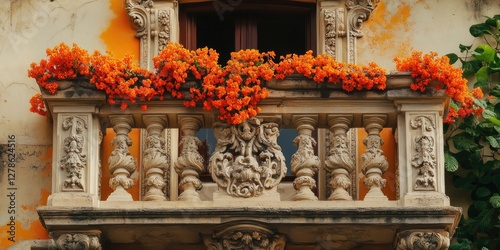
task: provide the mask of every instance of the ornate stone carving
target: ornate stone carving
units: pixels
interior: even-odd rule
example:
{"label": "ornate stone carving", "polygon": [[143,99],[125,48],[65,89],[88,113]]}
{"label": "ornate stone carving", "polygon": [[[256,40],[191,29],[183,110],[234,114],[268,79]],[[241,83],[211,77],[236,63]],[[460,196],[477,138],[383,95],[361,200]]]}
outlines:
{"label": "ornate stone carving", "polygon": [[436,128],[433,118],[428,116],[419,116],[414,117],[410,122],[410,125],[413,130],[418,130],[413,133],[414,137],[414,149],[411,161],[411,166],[417,169],[417,175],[414,181],[414,190],[419,191],[436,191],[436,170],[435,141],[433,136],[432,136]]}
{"label": "ornate stone carving", "polygon": [[64,139],[64,151],[65,153],[60,160],[60,168],[67,171],[67,176],[63,183],[62,191],[85,191],[84,182],[82,178],[82,170],[86,168],[87,164],[86,160],[86,156],[84,152],[85,136],[87,129],[87,124],[85,120],[76,116],[71,116],[64,119],[62,123],[62,127],[63,131],[69,131],[69,136]]}
{"label": "ornate stone carving", "polygon": [[198,151],[201,141],[196,137],[196,133],[201,126],[201,119],[195,116],[181,115],[179,118],[179,122],[183,136],[180,143],[181,151],[180,155],[175,164],[175,169],[181,178],[179,186],[181,193],[178,198],[182,200],[201,201],[199,195],[196,191],[202,189],[202,184],[199,178],[199,174],[205,169],[203,158]]}
{"label": "ornate stone carving", "polygon": [[414,231],[409,230],[398,233],[396,245],[396,250],[446,250],[450,245],[449,233],[445,231],[438,232],[432,231],[424,231],[426,230]]}
{"label": "ornate stone carving", "polygon": [[268,228],[262,225],[254,223],[239,223],[238,225],[230,226],[214,232],[212,236],[204,236],[204,242],[208,250],[214,250],[237,249],[240,250],[281,250],[285,249],[286,239],[284,235],[276,233]]}
{"label": "ornate stone carving", "polygon": [[235,197],[242,197],[246,198],[260,196],[267,190],[275,188],[286,174],[285,158],[281,151],[281,147],[277,143],[277,139],[279,135],[278,125],[274,123],[262,123],[256,118],[251,118],[238,125],[231,126],[221,123],[216,123],[214,127],[214,133],[217,143],[214,154],[210,157],[209,167],[212,177],[221,190],[225,190],[228,195]]}
{"label": "ornate stone carving", "polygon": [[132,145],[132,142],[128,134],[131,130],[133,120],[131,116],[125,115],[113,115],[109,117],[113,126],[113,130],[116,132],[116,136],[112,140],[112,144],[114,148],[108,161],[110,171],[113,176],[109,181],[110,187],[114,189],[113,193],[111,193],[107,200],[120,201],[132,201],[131,195],[124,190],[131,188],[134,184],[133,180],[129,176],[135,171],[136,165],[134,157],[130,155],[128,147]]}
{"label": "ornate stone carving", "polygon": [[171,0],[167,9],[156,9],[152,0],[126,0],[126,10],[132,22],[133,26],[136,30],[136,36],[140,41],[140,63],[141,67],[152,68],[152,58],[158,54],[166,45],[167,43],[171,41],[171,17],[173,10],[177,5],[176,1]]}
{"label": "ornate stone carving", "polygon": [[294,200],[316,200],[318,199],[312,191],[316,186],[316,182],[313,177],[320,166],[319,157],[314,154],[314,147],[317,143],[311,135],[316,125],[318,117],[316,116],[306,116],[298,115],[293,117],[294,121],[293,122],[298,132],[298,136],[293,141],[298,148],[296,152],[292,155],[291,162],[291,167],[292,173],[296,175],[296,177],[293,183],[297,193],[291,198]]}
{"label": "ornate stone carving", "polygon": [[337,55],[337,39],[345,36],[346,35],[344,19],[345,12],[345,8],[336,8],[332,9],[323,9],[323,18],[325,30],[325,52],[330,55],[335,59]]}
{"label": "ornate stone carving", "polygon": [[143,164],[146,175],[145,179],[146,193],[143,200],[167,200],[167,196],[164,192],[167,183],[163,176],[165,176],[164,172],[169,170],[169,158],[165,150],[165,142],[160,133],[165,129],[166,121],[163,117],[151,115],[143,116],[144,123],[146,124],[147,133],[146,142],[146,148],[143,155]]}
{"label": "ornate stone carving", "polygon": [[169,12],[164,10],[160,10],[158,13],[158,22],[159,26],[158,39],[158,50],[160,51],[164,49],[169,41],[170,41],[170,14]]}
{"label": "ornate stone carving", "polygon": [[388,198],[383,194],[381,188],[385,187],[386,180],[382,178],[383,173],[388,169],[389,164],[381,148],[383,141],[380,135],[380,131],[382,130],[385,123],[386,116],[364,115],[363,118],[364,119],[363,124],[368,134],[366,138],[364,138],[363,143],[367,147],[365,152],[361,156],[361,169],[365,177],[364,184],[369,190],[365,197],[365,200],[387,200]]}
{"label": "ornate stone carving", "polygon": [[356,63],[356,39],[362,37],[361,26],[362,23],[367,20],[380,1],[381,0],[346,0],[346,6],[348,10],[348,37],[347,35],[348,43],[348,63]]}
{"label": "ornate stone carving", "polygon": [[66,233],[58,235],[50,233],[53,238],[52,243],[50,247],[51,250],[100,250],[102,249],[101,245],[99,241],[99,233],[95,232],[91,233]]}
{"label": "ornate stone carving", "polygon": [[330,116],[328,120],[330,128],[330,145],[328,157],[325,161],[325,165],[329,175],[330,179],[329,185],[333,191],[327,200],[352,200],[352,196],[347,192],[352,184],[350,176],[355,167],[348,149],[347,138],[347,131],[349,130],[352,119],[352,116]]}

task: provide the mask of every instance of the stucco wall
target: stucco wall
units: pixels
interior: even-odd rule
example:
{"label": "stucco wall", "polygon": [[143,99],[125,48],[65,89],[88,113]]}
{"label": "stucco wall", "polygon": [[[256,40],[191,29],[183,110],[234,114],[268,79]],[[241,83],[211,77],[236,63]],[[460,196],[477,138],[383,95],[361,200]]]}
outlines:
{"label": "stucco wall", "polygon": [[[36,62],[45,57],[45,49],[63,42],[70,44],[75,43],[88,50],[111,50],[116,55],[120,56],[126,53],[138,56],[138,45],[124,8],[124,0],[5,0],[0,2],[0,174],[0,220],[0,250],[14,244],[9,239],[11,216],[15,216],[15,243],[25,239],[42,239],[48,237],[40,222],[36,213],[36,207],[45,204],[51,188],[51,150],[52,136],[51,125],[47,118],[36,115],[29,112],[29,98],[38,91],[38,87],[33,79],[27,78],[27,70],[31,62]],[[412,50],[433,51],[443,54],[458,51],[458,44],[470,44],[475,41],[468,33],[468,27],[472,24],[482,21],[482,15],[490,16],[500,13],[500,2],[492,0],[382,0],[368,21],[363,24],[364,37],[358,41],[358,62],[363,63],[374,61],[389,71],[394,69],[393,58],[397,56],[409,56]],[[9,159],[8,150],[14,148],[8,146],[9,135],[15,135],[15,180],[10,186],[7,164]],[[15,212],[9,209],[14,199]],[[14,196],[7,196],[13,192]]]}

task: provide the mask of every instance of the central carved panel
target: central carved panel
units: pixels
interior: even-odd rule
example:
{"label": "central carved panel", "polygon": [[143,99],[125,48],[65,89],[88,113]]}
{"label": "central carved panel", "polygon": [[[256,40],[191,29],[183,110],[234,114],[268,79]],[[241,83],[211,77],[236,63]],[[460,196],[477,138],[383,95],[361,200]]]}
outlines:
{"label": "central carved panel", "polygon": [[276,187],[285,175],[287,170],[285,163],[285,158],[281,151],[281,147],[277,143],[277,139],[279,135],[279,129],[277,123],[261,123],[260,119],[251,118],[238,125],[230,125],[223,123],[217,123],[214,127],[214,133],[217,143],[215,150],[210,159],[209,168],[213,179],[217,184],[221,190],[225,190],[229,196],[246,198],[259,196]]}

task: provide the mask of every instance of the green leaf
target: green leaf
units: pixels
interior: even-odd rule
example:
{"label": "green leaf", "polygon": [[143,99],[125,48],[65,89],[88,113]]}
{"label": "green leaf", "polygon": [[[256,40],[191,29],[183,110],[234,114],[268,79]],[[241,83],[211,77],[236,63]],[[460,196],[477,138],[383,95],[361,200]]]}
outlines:
{"label": "green leaf", "polygon": [[500,148],[500,144],[498,138],[496,138],[492,136],[486,136],[486,139],[493,148]]}
{"label": "green leaf", "polygon": [[486,101],[478,99],[474,99],[474,104],[482,108],[486,108],[487,106],[487,105]]}
{"label": "green leaf", "polygon": [[470,34],[475,37],[478,37],[488,32],[490,28],[489,25],[488,25],[484,23],[479,23],[481,24],[476,24],[471,26],[469,29]]}
{"label": "green leaf", "polygon": [[482,66],[482,62],[478,60],[473,60],[464,62],[463,63],[462,67],[463,71],[463,77],[465,77],[465,78],[473,76]]}
{"label": "green leaf", "polygon": [[445,158],[445,169],[449,172],[454,172],[459,168],[459,164],[456,158],[449,153],[447,151],[444,156]]}
{"label": "green leaf", "polygon": [[450,64],[454,64],[456,61],[457,63],[458,57],[455,53],[451,53],[446,55],[449,59],[450,60],[449,62]]}
{"label": "green leaf", "polygon": [[476,200],[475,202],[474,200],[473,206],[478,210],[483,210],[488,208],[489,202],[487,201],[480,200]]}
{"label": "green leaf", "polygon": [[465,45],[460,44],[459,46],[461,54],[462,53],[465,51],[467,51],[471,49],[472,47],[472,45],[467,46]]}
{"label": "green leaf", "polygon": [[456,103],[452,100],[451,100],[450,104],[449,102],[450,107],[454,109],[454,110],[458,110],[459,108]]}
{"label": "green leaf", "polygon": [[500,195],[497,193],[496,193],[491,197],[490,197],[489,201],[492,206],[492,207],[496,208],[500,208]]}
{"label": "green leaf", "polygon": [[488,87],[489,86],[489,82],[487,81],[476,81],[478,82],[474,83],[473,87],[476,88],[478,87],[484,89]]}
{"label": "green leaf", "polygon": [[483,198],[488,196],[492,193],[491,192],[488,188],[483,187],[479,187],[475,192],[475,193],[478,197]]}
{"label": "green leaf", "polygon": [[472,145],[473,144],[474,144],[473,140],[471,139],[469,135],[462,133],[463,134],[459,134],[453,137],[453,142],[455,147],[460,150],[467,150],[471,149]]}
{"label": "green leaf", "polygon": [[[483,110],[482,114],[483,118],[487,119],[492,118],[496,118],[496,113],[488,109],[484,109],[486,110]],[[492,123],[494,123],[493,121]]]}
{"label": "green leaf", "polygon": [[494,61],[495,56],[496,52],[495,49],[490,46],[486,44],[480,44],[482,45],[478,45],[474,51],[470,54],[478,60],[484,61],[490,63]]}

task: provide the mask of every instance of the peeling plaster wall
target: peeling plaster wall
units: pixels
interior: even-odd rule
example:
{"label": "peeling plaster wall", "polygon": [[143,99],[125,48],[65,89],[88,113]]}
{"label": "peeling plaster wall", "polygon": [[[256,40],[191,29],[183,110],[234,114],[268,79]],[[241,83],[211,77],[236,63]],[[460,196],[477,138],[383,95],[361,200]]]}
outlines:
{"label": "peeling plaster wall", "polygon": [[[95,0],[1,0],[0,6],[0,195],[0,249],[4,249],[15,244],[8,238],[13,236],[9,233],[11,216],[15,216],[15,243],[29,239],[47,239],[48,235],[38,219],[36,208],[45,204],[48,196],[51,192],[51,163],[52,125],[48,119],[29,112],[29,98],[40,90],[34,80],[27,77],[27,71],[31,62],[36,62],[45,57],[45,49],[63,42],[70,44],[75,43],[91,51],[95,49],[103,51],[109,46],[99,37],[109,26],[115,15],[111,9],[109,1]],[[8,172],[9,155],[14,149],[15,152],[15,171]],[[15,135],[15,148],[8,145],[8,135]],[[15,173],[14,185],[9,185],[9,178],[13,178]],[[15,208],[11,208],[12,202],[10,197],[14,197]],[[14,192],[15,196],[6,196]]]}
{"label": "peeling plaster wall", "polygon": [[488,0],[396,0],[387,1],[382,0],[372,14],[369,20],[363,23],[362,29],[364,36],[358,40],[358,62],[364,64],[373,61],[389,71],[395,70],[394,57],[405,57],[411,55],[411,51],[418,50],[425,52],[435,51],[440,55],[459,52],[458,44],[471,44],[476,41],[468,32],[469,27],[473,24],[485,21],[483,16],[492,16],[500,13],[500,1]]}

